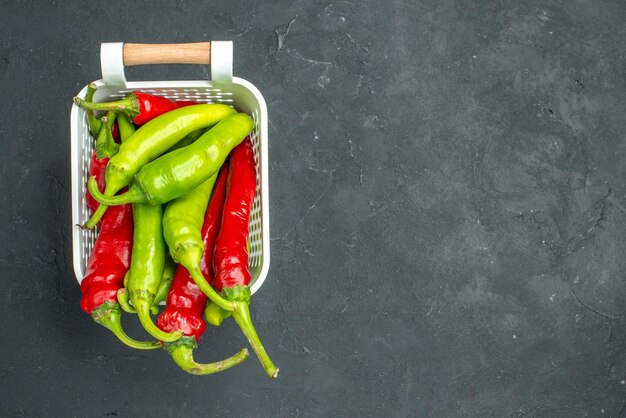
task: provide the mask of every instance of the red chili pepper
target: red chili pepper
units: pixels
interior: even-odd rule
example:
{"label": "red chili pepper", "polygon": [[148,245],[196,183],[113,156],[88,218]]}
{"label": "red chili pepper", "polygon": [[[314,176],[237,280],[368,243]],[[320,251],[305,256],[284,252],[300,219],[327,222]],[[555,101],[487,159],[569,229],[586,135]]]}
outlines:
{"label": "red chili pepper", "polygon": [[222,216],[222,222],[216,245],[214,258],[215,281],[214,286],[218,292],[228,292],[237,286],[248,287],[251,277],[248,268],[248,260],[249,256],[247,244],[249,232],[249,224],[251,208],[256,192],[256,169],[251,141],[249,137],[232,150],[230,157],[230,168],[227,186],[228,188],[227,195]]}
{"label": "red chili pepper", "polygon": [[112,136],[115,141],[115,142],[120,143],[120,133],[119,128],[117,123],[114,123],[111,130]]}
{"label": "red chili pepper", "polygon": [[121,326],[121,318],[122,312],[117,301],[117,292],[123,285],[124,277],[129,268],[133,234],[132,205],[121,205],[110,209],[104,216],[100,225],[100,230],[86,267],[85,276],[81,284],[82,297],[80,305],[83,310],[92,316],[95,321],[109,329],[123,342],[131,347],[141,349],[152,349],[160,347],[160,342],[142,342],[132,339],[126,335]]}
{"label": "red chili pepper", "polygon": [[81,283],[81,289],[83,296],[80,303],[82,308],[86,313],[90,314],[102,304],[107,301],[116,302],[117,298],[116,292],[123,284],[124,277],[129,268],[133,234],[132,211],[129,205],[123,205],[109,216],[103,217],[100,230],[93,249],[90,255],[85,271],[85,275]]}
{"label": "red chili pepper", "polygon": [[[180,367],[187,372],[200,375],[215,373],[238,364],[249,356],[246,348],[235,356],[218,363],[206,364],[197,364],[193,358],[193,351],[197,346],[198,341],[207,328],[202,318],[203,310],[208,297],[198,288],[187,269],[178,265],[168,296],[165,311],[157,318],[157,327],[166,332],[183,331],[184,336],[179,340],[173,343],[165,342],[164,347]],[[200,266],[204,277],[211,281],[213,276],[212,265],[212,255],[226,192],[227,166],[219,172],[201,231],[202,238],[205,250]]]}
{"label": "red chili pepper", "polygon": [[200,104],[199,102],[191,101],[186,101],[182,100],[180,101],[176,101],[175,103],[179,108],[182,107],[190,106]]}
{"label": "red chili pepper", "polygon": [[142,125],[158,116],[175,109],[177,107],[175,103],[165,97],[152,95],[137,91],[133,93],[136,98],[137,106],[137,115],[129,115],[135,124]]}
{"label": "red chili pepper", "polygon": [[[129,268],[133,236],[132,205],[120,205],[107,211],[99,223],[100,230],[87,263],[84,277],[81,283],[81,291],[83,295],[80,304],[81,308],[97,322],[110,330],[124,343],[134,348],[143,349],[154,349],[160,346],[159,342],[141,342],[133,340],[124,333],[121,324],[121,318],[122,312],[117,301],[117,292],[123,285],[124,277]],[[91,158],[89,170],[90,174],[97,176],[104,173],[110,156],[115,154],[117,147],[113,141],[111,129],[116,116],[112,111],[107,116],[102,118],[102,125],[99,130],[96,146]],[[94,211],[99,205],[87,191],[86,199],[89,209]],[[104,184],[99,184],[100,189],[104,189]]]}
{"label": "red chili pepper", "polygon": [[248,263],[249,257],[247,245],[249,233],[249,225],[251,210],[256,191],[256,169],[252,144],[249,137],[231,151],[230,160],[227,196],[225,201],[220,229],[216,242],[213,260],[215,274],[214,287],[226,299],[235,303],[236,308],[231,314],[248,340],[268,375],[273,378],[277,377],[279,369],[274,365],[265,350],[255,330],[250,318],[249,303],[251,294],[249,286],[250,280],[250,274],[248,270]]}
{"label": "red chili pepper", "polygon": [[[99,190],[103,191],[105,186],[105,176],[106,168],[109,158],[107,157],[100,159],[97,156],[96,152],[94,151],[91,158],[89,166],[89,177],[95,176],[98,182],[98,186]],[[90,193],[86,190],[85,194],[87,206],[92,213],[96,211],[99,205],[99,203],[94,199]],[[101,224],[102,220],[98,223]]]}
{"label": "red chili pepper", "polygon": [[119,112],[124,112],[137,125],[142,125],[155,118],[178,107],[176,103],[165,97],[145,93],[136,91],[117,101],[97,103],[83,100],[78,97],[74,97],[74,102],[79,106],[85,109],[99,111],[106,111],[113,110]]}

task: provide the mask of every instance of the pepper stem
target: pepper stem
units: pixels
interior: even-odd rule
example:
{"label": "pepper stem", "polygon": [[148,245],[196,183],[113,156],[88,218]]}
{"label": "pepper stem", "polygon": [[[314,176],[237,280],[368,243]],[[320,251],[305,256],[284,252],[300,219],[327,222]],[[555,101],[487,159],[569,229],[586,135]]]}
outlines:
{"label": "pepper stem", "polygon": [[269,377],[274,378],[278,377],[279,369],[273,363],[263,346],[252,323],[250,315],[248,303],[235,301],[236,308],[231,314],[247,339]]}
{"label": "pepper stem", "polygon": [[[123,311],[130,313],[136,314],[137,312],[135,308],[130,304],[129,299],[128,293],[126,288],[120,288],[117,293],[117,299]],[[151,308],[150,312],[155,315],[159,313],[159,309],[155,302]]]}
{"label": "pepper stem", "polygon": [[123,112],[131,118],[133,118],[139,114],[139,108],[138,101],[135,95],[131,94],[118,101],[96,103],[84,100],[76,96],[73,99],[74,103],[80,107],[87,110],[102,111],[111,111]]}
{"label": "pepper stem", "polygon": [[[101,121],[97,119],[93,110],[87,110],[88,123],[90,132],[93,138],[97,138],[99,132],[102,125]],[[97,88],[95,83],[89,83],[87,91],[85,98],[85,100],[89,102],[93,101],[94,94]]]}
{"label": "pepper stem", "polygon": [[101,219],[106,211],[108,207],[108,206],[101,204],[100,204],[87,222],[80,226],[83,229],[91,229],[95,228],[95,227]]}
{"label": "pepper stem", "polygon": [[[103,196],[107,197],[114,195],[125,186],[127,185],[127,181],[121,180],[117,176],[113,176],[110,178],[106,178],[106,184]],[[108,205],[101,203],[97,209],[91,217],[86,223],[81,226],[82,229],[93,229],[98,223],[106,212]],[[97,182],[95,183],[96,188],[95,193],[102,195],[99,191],[97,187]],[[107,166],[107,174],[109,170],[109,166]],[[89,187],[89,182],[86,186]]]}
{"label": "pepper stem", "polygon": [[[101,204],[90,219],[84,226],[88,228],[94,218],[95,218],[103,204],[106,206],[119,205],[130,203],[145,203],[145,199],[139,188],[129,188],[128,192],[113,196],[106,196],[99,191],[96,179],[92,175],[89,179],[87,187],[93,198]],[[99,219],[96,219],[95,221],[96,225]]]}
{"label": "pepper stem", "polygon": [[103,124],[103,129],[101,128],[96,141],[96,153],[98,158],[100,159],[108,157],[109,158],[116,154],[119,148],[119,146],[114,140],[112,133],[113,125],[116,119],[116,114],[110,110],[105,117],[104,115],[101,120]]}
{"label": "pepper stem", "polygon": [[185,260],[180,260],[180,264],[182,264],[189,272],[192,278],[196,284],[205,295],[213,302],[221,308],[227,311],[236,311],[236,304],[225,299],[216,292],[209,284],[204,277],[201,271],[197,265],[193,266],[188,266],[189,263],[185,263]]}
{"label": "pepper stem", "polygon": [[146,299],[142,298],[137,300],[133,300],[133,304],[137,310],[137,314],[142,325],[145,330],[154,337],[165,342],[173,342],[181,338],[183,334],[181,330],[170,333],[164,332],[155,325],[150,314],[151,305]]}
{"label": "pepper stem", "polygon": [[193,345],[186,342],[182,344],[178,344],[174,347],[164,347],[169,353],[178,366],[183,370],[194,375],[208,375],[220,372],[228,369],[240,364],[249,357],[249,351],[245,348],[240,351],[236,354],[223,360],[217,362],[206,364],[201,364],[196,362],[193,357],[193,350],[196,345],[194,337],[182,337],[185,339],[189,338],[193,340]]}
{"label": "pepper stem", "polygon": [[108,329],[121,341],[129,347],[142,350],[146,350],[155,349],[161,347],[160,341],[154,341],[150,342],[146,341],[138,341],[131,338],[124,332],[121,323],[121,318],[122,312],[118,304],[114,302],[106,302],[91,312],[94,321]]}

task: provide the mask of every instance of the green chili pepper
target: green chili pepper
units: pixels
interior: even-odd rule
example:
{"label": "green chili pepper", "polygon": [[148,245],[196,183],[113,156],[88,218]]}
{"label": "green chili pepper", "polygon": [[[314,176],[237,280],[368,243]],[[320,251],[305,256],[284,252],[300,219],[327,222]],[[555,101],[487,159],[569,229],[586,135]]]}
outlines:
{"label": "green chili pepper", "polygon": [[[193,355],[193,350],[197,347],[197,343],[194,337],[183,337],[175,342],[164,345],[164,349],[169,353],[177,364],[190,374],[199,375],[208,375],[218,373],[240,364],[249,357],[249,351],[245,348],[241,350],[233,356],[217,362],[206,364],[200,364],[195,361]],[[178,348],[183,346],[183,350]]]}
{"label": "green chili pepper", "polygon": [[[87,114],[89,127],[90,132],[93,138],[97,138],[99,132],[102,125],[102,122],[95,116],[95,112],[92,110],[87,110]],[[89,83],[85,99],[87,101],[93,101],[94,94],[97,88],[95,83]]]}
{"label": "green chili pepper", "polygon": [[[155,296],[155,299],[151,308],[151,314],[158,314],[159,311],[158,304],[162,301],[166,300],[176,267],[171,257],[167,256],[164,267],[160,284]],[[131,122],[124,112],[117,114],[117,120],[121,142],[125,142],[135,133],[136,129],[133,123]],[[124,288],[118,291],[118,302],[121,301],[120,306],[124,311],[131,313],[136,313],[136,310],[132,307],[128,301],[128,294],[126,290],[129,274],[126,274],[124,281]]]}
{"label": "green chili pepper", "polygon": [[124,113],[119,113],[117,117],[117,122],[120,135],[121,142],[125,142],[134,134],[136,130],[134,125]]}
{"label": "green chili pepper", "polygon": [[129,274],[127,282],[127,293],[121,289],[118,293],[118,299],[121,306],[127,305],[127,297],[131,302],[133,307],[136,311],[140,321],[146,331],[156,338],[162,341],[172,342],[177,340],[182,336],[182,332],[167,333],[159,329],[152,320],[150,313],[162,278],[166,254],[166,246],[163,238],[161,222],[163,211],[161,205],[133,204],[133,211],[134,228],[133,237],[133,244]]}
{"label": "green chili pepper", "polygon": [[[163,114],[153,119],[141,127],[126,141],[122,143],[117,154],[110,160],[107,167],[105,196],[112,196],[129,183],[142,167],[161,155],[175,144],[193,131],[211,126],[228,116],[236,113],[235,109],[223,104],[203,104],[179,108]],[[84,228],[94,228],[106,210],[106,205],[101,204],[91,218],[85,223]]]}
{"label": "green chili pepper", "polygon": [[216,326],[220,326],[223,321],[232,315],[232,313],[221,308],[211,301],[209,301],[206,306],[204,313],[205,320],[211,325]]}
{"label": "green chili pepper", "polygon": [[232,149],[242,142],[253,126],[253,120],[242,112],[224,119],[189,146],[170,152],[147,164],[137,173],[127,192],[112,197],[99,192],[95,178],[90,178],[88,184],[89,191],[99,203],[107,205],[116,205],[128,203],[148,203],[152,205],[162,204],[188,193],[218,171]]}
{"label": "green chili pepper", "polygon": [[201,230],[210,197],[217,175],[215,174],[190,192],[180,197],[169,202],[164,212],[163,219],[163,235],[170,251],[171,256],[175,262],[180,263],[187,258],[190,253],[195,254],[191,258],[199,263],[204,251],[203,241],[201,235]]}
{"label": "green chili pepper", "polygon": [[[163,234],[173,260],[186,268],[194,281],[205,294],[213,290],[202,273],[200,265],[205,249],[201,233],[206,211],[214,184],[217,177],[217,172],[190,192],[172,201],[168,204],[163,217]],[[229,309],[231,305],[227,305],[225,309]]]}

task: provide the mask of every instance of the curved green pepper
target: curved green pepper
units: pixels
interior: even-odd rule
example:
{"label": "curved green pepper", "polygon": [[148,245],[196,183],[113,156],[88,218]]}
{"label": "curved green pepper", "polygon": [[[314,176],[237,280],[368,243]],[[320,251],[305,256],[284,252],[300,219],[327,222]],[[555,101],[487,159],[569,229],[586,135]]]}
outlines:
{"label": "curved green pepper", "polygon": [[173,260],[189,269],[185,262],[191,259],[195,261],[191,264],[198,265],[204,252],[204,246],[201,231],[210,196],[218,174],[214,174],[201,184],[190,192],[169,202],[164,212],[163,219],[163,234]]}
{"label": "curved green pepper", "polygon": [[[211,126],[228,116],[236,113],[235,109],[223,104],[203,104],[179,108],[161,115],[150,121],[137,130],[132,136],[122,143],[117,154],[110,160],[107,166],[105,196],[112,196],[129,183],[144,165],[157,158],[186,136],[194,131]],[[93,228],[106,211],[106,205],[101,204],[91,218],[85,223],[84,228]]]}
{"label": "curved green pepper", "polygon": [[[190,192],[172,201],[168,204],[163,217],[163,234],[173,260],[185,267],[196,284],[205,294],[213,290],[199,268],[205,249],[201,231],[212,190],[217,177],[217,172]],[[229,309],[231,305],[227,305],[225,309]]]}
{"label": "curved green pepper", "polygon": [[131,264],[126,289],[118,290],[118,299],[123,307],[128,305],[126,298],[130,299],[132,306],[136,311],[140,321],[146,331],[156,338],[162,341],[172,342],[177,340],[182,336],[182,332],[166,333],[159,329],[152,320],[150,313],[162,278],[166,255],[166,248],[162,233],[161,221],[163,212],[161,205],[133,204],[133,211],[134,228],[133,237],[133,245],[131,257]]}
{"label": "curved green pepper", "polygon": [[[248,358],[249,354],[248,349],[244,348],[232,357],[217,362],[206,364],[201,364],[196,362],[193,357],[193,350],[197,347],[197,343],[194,337],[183,337],[174,343],[169,343],[164,345],[164,349],[170,354],[175,362],[184,370],[191,374],[198,375],[208,375],[217,373],[228,369],[240,364]],[[179,347],[184,347],[184,349],[179,349]]]}

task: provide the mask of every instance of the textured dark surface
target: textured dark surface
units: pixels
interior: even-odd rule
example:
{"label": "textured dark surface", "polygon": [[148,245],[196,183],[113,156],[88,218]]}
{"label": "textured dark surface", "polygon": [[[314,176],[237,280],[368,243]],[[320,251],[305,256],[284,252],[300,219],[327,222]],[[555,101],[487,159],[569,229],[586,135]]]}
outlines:
{"label": "textured dark surface", "polygon": [[[625,87],[626,1],[518,1],[468,2],[455,1],[269,2],[163,2],[108,2],[41,2],[4,0],[0,23],[1,142],[0,341],[0,417],[165,416],[308,417],[361,416],[539,417],[626,416],[626,276]],[[164,351],[136,352],[124,347],[79,309],[80,292],[73,276],[70,231],[69,113],[72,96],[89,81],[100,78],[99,45],[102,41],[176,42],[231,38],[235,43],[235,74],[256,84],[267,101],[270,119],[271,266],[267,282],[255,297],[252,310],[260,334],[282,373],[277,380],[267,379],[255,358],[223,374],[198,379],[179,371]],[[207,335],[197,353],[201,361],[214,360],[234,353],[245,342],[231,322]],[[209,69],[197,66],[161,66],[128,70],[129,79],[195,79],[207,77]]]}

